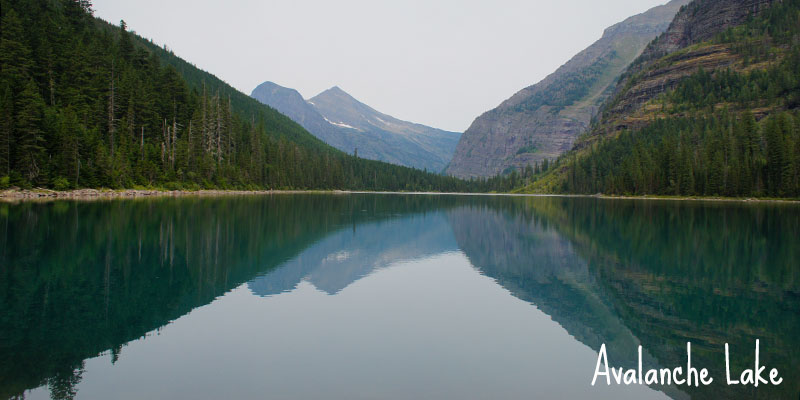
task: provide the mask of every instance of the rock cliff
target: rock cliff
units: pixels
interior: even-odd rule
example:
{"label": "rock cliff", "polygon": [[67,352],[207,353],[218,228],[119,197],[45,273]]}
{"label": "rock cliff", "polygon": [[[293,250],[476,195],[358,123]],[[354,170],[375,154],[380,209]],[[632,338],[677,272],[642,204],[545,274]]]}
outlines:
{"label": "rock cliff", "polygon": [[571,148],[577,136],[586,129],[602,103],[607,99],[615,82],[627,67],[645,48],[653,39],[666,30],[679,8],[690,0],[674,0],[666,4],[654,8],[606,29],[601,39],[575,56],[571,60],[540,82],[520,91],[496,108],[478,117],[463,135],[457,147],[453,158],[446,172],[452,175],[466,178],[470,177],[491,176],[548,159],[553,159]]}
{"label": "rock cliff", "polygon": [[[617,131],[624,128],[635,128],[647,123],[652,118],[654,109],[647,109],[646,104],[661,94],[674,88],[685,78],[701,69],[711,71],[725,68],[742,69],[741,59],[731,49],[732,44],[719,44],[703,43],[731,27],[738,25],[755,16],[778,0],[697,0],[680,9],[667,30],[649,45],[622,76],[615,88],[613,97],[604,105],[600,122],[590,134],[589,139],[599,134]],[[587,143],[578,143],[579,148]]]}

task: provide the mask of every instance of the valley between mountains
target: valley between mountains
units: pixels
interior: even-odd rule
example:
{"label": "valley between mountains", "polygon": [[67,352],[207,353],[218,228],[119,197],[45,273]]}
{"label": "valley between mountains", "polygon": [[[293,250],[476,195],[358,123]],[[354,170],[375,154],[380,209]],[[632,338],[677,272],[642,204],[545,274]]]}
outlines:
{"label": "valley between mountains", "polygon": [[463,134],[402,120],[368,106],[336,85],[308,99],[295,90],[266,80],[247,96],[217,77],[129,30],[124,21],[115,26],[94,16],[90,2],[62,0],[27,8],[13,2],[3,2],[0,68],[0,190],[44,188],[62,191],[87,188],[197,190],[335,190],[548,193],[583,194],[798,198],[800,186],[800,0],[673,0],[608,27],[599,39],[542,80],[515,93],[497,107],[477,117]]}

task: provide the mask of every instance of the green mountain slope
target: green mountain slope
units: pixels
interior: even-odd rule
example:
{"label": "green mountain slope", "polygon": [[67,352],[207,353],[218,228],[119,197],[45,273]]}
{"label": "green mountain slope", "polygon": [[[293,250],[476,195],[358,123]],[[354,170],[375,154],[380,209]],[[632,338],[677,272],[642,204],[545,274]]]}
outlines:
{"label": "green mountain slope", "polygon": [[522,190],[529,192],[553,192],[675,195],[800,197],[800,21],[800,1],[740,0],[696,0],[680,11],[667,32],[648,46],[623,77],[595,123],[575,144],[571,152],[560,159],[550,170],[535,177],[533,183]]}
{"label": "green mountain slope", "polygon": [[473,189],[463,181],[349,156],[321,142],[290,119],[239,92],[212,75],[197,68],[165,49],[120,28],[92,17],[89,2],[72,0],[2,1],[0,11],[0,189],[12,185],[24,187],[41,186],[57,188],[158,186],[183,188],[228,187],[464,191]]}

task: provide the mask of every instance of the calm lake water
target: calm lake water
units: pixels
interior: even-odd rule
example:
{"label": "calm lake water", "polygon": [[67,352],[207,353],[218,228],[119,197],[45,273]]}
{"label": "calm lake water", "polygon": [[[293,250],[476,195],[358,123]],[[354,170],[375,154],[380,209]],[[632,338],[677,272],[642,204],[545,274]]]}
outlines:
{"label": "calm lake water", "polygon": [[[800,209],[797,205],[474,196],[376,195],[314,195],[0,204],[0,398],[55,399],[520,399],[777,398],[798,399],[800,392]],[[709,386],[621,385],[591,384],[602,343],[606,345],[611,367],[637,368],[637,346],[643,345],[643,368],[687,368],[686,341],[692,342],[692,365],[707,368],[715,381]],[[733,374],[753,367],[755,339],[760,339],[760,364],[779,369],[784,382],[778,386],[743,387],[725,385],[724,343],[730,343]]]}

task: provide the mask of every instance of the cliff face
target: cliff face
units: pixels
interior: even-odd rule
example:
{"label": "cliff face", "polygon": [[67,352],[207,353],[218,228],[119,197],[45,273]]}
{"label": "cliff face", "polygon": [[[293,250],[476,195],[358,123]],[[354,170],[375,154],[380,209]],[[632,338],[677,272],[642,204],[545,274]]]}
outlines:
{"label": "cliff face", "polygon": [[285,88],[271,82],[265,82],[252,91],[251,96],[259,101],[276,109],[304,127],[315,136],[334,147],[351,154],[357,149],[360,157],[388,162],[438,173],[442,171],[452,156],[459,138],[459,134],[400,120],[379,112],[360,102],[336,86],[306,101],[295,89]]}
{"label": "cliff face", "polygon": [[593,137],[626,128],[637,128],[649,122],[657,111],[655,106],[649,108],[646,104],[663,93],[675,88],[682,80],[700,69],[711,71],[725,68],[740,69],[744,67],[732,48],[732,44],[719,44],[703,43],[731,27],[738,25],[755,16],[778,0],[696,0],[680,10],[667,30],[649,45],[622,76],[613,91],[614,95],[603,108],[599,124],[590,134],[588,141],[576,144],[580,148],[592,141]]}
{"label": "cliff face", "polygon": [[690,0],[674,0],[669,3],[632,17],[607,29],[600,40],[578,54],[552,74],[540,82],[520,91],[496,108],[480,116],[462,136],[446,173],[460,177],[492,176],[514,168],[523,168],[532,163],[554,158],[571,148],[577,135],[586,129],[602,103],[611,93],[610,89],[629,64],[640,54],[650,41],[666,29],[680,7],[687,4]]}
{"label": "cliff face", "polygon": [[698,0],[689,4],[676,15],[666,32],[643,52],[642,59],[647,60],[658,58],[693,44],[708,40],[714,36],[730,27],[738,25],[771,5],[775,0]]}
{"label": "cliff face", "polygon": [[[569,154],[561,159],[557,167],[537,178],[523,192],[613,193],[724,196],[788,196],[800,191],[792,177],[800,176],[793,166],[796,152],[791,144],[796,142],[790,122],[784,122],[785,128],[768,127],[774,120],[789,121],[800,103],[800,86],[796,78],[800,63],[799,30],[800,0],[696,0],[680,10],[666,32],[650,44],[621,77],[589,130],[578,139]],[[755,160],[773,160],[765,164]],[[716,124],[723,128],[710,128]]]}

